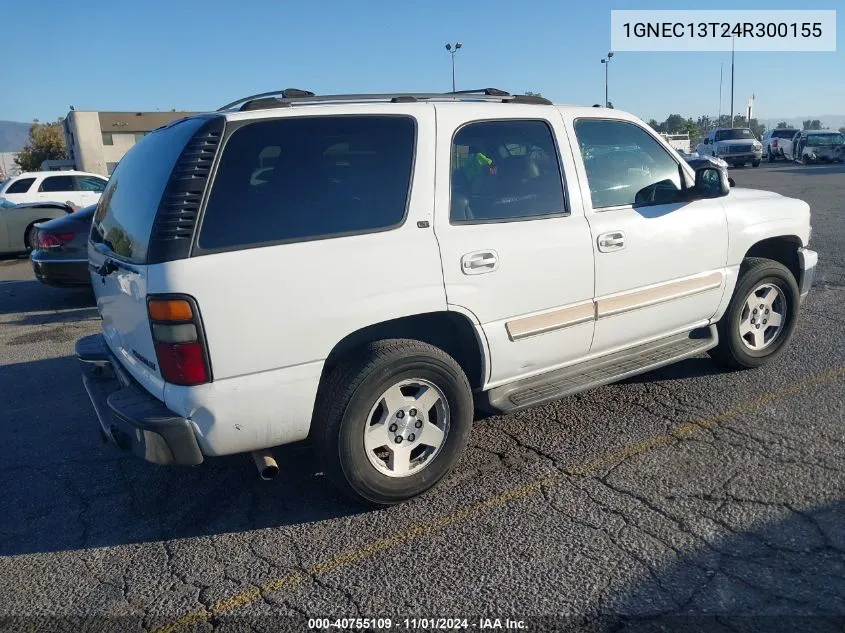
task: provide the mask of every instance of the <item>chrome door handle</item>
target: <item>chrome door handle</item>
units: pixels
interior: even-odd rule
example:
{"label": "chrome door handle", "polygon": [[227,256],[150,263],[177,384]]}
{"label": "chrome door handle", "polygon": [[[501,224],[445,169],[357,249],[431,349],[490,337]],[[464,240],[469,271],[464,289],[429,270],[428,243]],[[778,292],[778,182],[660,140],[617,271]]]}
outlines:
{"label": "chrome door handle", "polygon": [[619,231],[605,233],[599,236],[598,241],[599,251],[604,252],[615,251],[624,249],[625,245],[625,236],[623,232]]}
{"label": "chrome door handle", "polygon": [[492,272],[498,268],[498,254],[494,251],[478,251],[464,255],[461,259],[461,265],[462,269],[465,274],[478,274],[486,272]]}

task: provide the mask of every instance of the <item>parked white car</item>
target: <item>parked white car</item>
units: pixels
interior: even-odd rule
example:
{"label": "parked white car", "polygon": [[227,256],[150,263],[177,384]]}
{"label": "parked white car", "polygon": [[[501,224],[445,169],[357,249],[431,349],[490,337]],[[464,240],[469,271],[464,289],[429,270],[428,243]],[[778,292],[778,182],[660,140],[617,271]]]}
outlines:
{"label": "parked white car", "polygon": [[69,170],[65,171],[25,172],[6,180],[0,186],[0,200],[4,199],[15,204],[35,202],[47,202],[70,203],[79,208],[96,203],[105,188],[108,179],[97,174]]}
{"label": "parked white car", "polygon": [[265,479],[279,471],[269,448],[310,438],[330,479],[354,499],[376,506],[397,503],[430,489],[451,469],[465,448],[476,407],[502,413],[537,405],[709,351],[719,362],[746,369],[777,360],[794,332],[800,306],[812,283],[818,255],[808,248],[811,215],[807,203],[766,191],[729,187],[726,170],[709,163],[695,171],[645,122],[616,109],[552,105],[548,100],[488,89],[472,93],[318,96],[298,90],[245,98],[212,113],[183,119],[151,133],[127,153],[111,177],[95,217],[88,252],[103,334],[78,340],[76,352],[104,438],[154,463],[196,465],[213,456],[251,452]]}

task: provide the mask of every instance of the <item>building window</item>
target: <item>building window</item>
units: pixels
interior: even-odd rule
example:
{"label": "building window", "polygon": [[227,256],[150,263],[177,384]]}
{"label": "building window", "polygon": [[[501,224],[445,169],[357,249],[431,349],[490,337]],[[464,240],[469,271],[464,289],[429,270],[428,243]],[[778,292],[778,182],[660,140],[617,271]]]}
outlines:
{"label": "building window", "polygon": [[135,135],[135,141],[136,143],[143,139],[148,133],[149,132],[136,132]]}
{"label": "building window", "polygon": [[117,162],[108,162],[106,166],[107,166],[107,172],[110,176],[113,173],[118,164]]}
{"label": "building window", "polygon": [[109,146],[113,145],[113,138],[112,133],[104,133],[106,132],[102,133],[102,139],[103,145],[109,145]]}

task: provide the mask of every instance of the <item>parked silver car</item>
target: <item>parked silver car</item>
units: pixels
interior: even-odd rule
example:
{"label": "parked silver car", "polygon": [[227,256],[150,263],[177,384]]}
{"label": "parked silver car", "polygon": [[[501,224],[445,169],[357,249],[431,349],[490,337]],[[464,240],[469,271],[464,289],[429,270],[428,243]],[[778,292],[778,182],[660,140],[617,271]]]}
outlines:
{"label": "parked silver car", "polygon": [[11,254],[30,250],[36,246],[36,224],[42,222],[65,216],[75,211],[76,207],[67,204],[54,202],[42,202],[38,203],[26,203],[0,207],[0,254]]}

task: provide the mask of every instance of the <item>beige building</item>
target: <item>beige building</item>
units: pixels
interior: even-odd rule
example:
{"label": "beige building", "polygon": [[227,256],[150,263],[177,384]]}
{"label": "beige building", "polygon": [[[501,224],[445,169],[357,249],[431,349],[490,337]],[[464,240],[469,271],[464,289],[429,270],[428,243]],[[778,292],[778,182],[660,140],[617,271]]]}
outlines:
{"label": "beige building", "polygon": [[105,175],[110,175],[124,154],[139,140],[151,131],[179,118],[196,113],[190,112],[104,112],[71,110],[64,121],[66,143],[70,160],[75,169]]}

